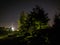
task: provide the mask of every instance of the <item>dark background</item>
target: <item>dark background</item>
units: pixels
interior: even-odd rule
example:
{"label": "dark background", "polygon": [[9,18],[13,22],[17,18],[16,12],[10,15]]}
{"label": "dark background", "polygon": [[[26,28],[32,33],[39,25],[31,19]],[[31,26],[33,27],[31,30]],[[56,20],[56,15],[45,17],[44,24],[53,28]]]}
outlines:
{"label": "dark background", "polygon": [[24,9],[29,12],[31,11],[34,6],[35,8],[35,5],[39,5],[42,9],[43,7],[46,13],[47,12],[50,19],[51,19],[49,23],[51,26],[53,24],[53,20],[54,16],[56,13],[60,13],[60,0],[0,0],[0,26],[3,26],[8,27],[12,25],[13,23],[13,26],[17,28],[18,24],[17,22],[19,18],[19,16],[22,10],[23,12]]}

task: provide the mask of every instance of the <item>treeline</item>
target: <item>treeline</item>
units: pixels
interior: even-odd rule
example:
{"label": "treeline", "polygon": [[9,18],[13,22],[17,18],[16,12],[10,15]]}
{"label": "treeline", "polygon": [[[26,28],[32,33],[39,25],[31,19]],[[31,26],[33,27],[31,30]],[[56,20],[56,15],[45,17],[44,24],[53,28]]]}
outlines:
{"label": "treeline", "polygon": [[7,34],[6,28],[4,27],[0,27],[0,36]]}
{"label": "treeline", "polygon": [[7,34],[12,32],[12,29],[11,28],[1,27],[0,28],[0,36],[7,35],[9,35]]}

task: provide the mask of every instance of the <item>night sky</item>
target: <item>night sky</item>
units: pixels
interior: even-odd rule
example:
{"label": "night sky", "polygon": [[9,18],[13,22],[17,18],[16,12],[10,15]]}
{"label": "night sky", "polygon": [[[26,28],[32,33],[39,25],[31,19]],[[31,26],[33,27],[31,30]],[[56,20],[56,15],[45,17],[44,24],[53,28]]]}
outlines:
{"label": "night sky", "polygon": [[[58,14],[60,11],[60,1],[58,0],[19,0],[21,1],[17,0],[9,0],[11,1],[7,0],[9,1],[5,0],[1,0],[3,1],[0,1],[0,26],[4,26],[8,27],[11,26],[13,24],[14,27],[17,27],[18,23],[17,25],[17,21],[19,18],[19,14],[20,16],[21,11],[25,10],[24,9],[29,12],[31,11],[34,6],[35,8],[35,5],[39,5],[40,7],[44,8],[45,12],[47,12],[50,19],[51,19],[50,24],[53,22],[53,18],[55,13],[57,12]],[[8,25],[9,25],[10,26],[8,26]]]}

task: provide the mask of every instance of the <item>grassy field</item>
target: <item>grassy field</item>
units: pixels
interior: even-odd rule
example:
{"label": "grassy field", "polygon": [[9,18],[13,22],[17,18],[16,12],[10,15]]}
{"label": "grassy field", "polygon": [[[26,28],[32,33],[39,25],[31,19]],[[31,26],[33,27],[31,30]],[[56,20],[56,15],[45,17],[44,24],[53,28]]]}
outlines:
{"label": "grassy field", "polygon": [[0,39],[9,38],[11,38],[15,36],[15,37],[19,37],[20,36],[16,34],[18,34],[18,32],[13,32],[9,33],[5,35],[0,36]]}

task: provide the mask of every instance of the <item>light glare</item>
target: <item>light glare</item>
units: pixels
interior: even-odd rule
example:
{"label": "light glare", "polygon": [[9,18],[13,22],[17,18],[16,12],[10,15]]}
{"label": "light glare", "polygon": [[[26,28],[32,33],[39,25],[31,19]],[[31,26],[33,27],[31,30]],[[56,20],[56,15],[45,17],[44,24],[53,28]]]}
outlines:
{"label": "light glare", "polygon": [[14,31],[14,27],[12,27],[12,31]]}

